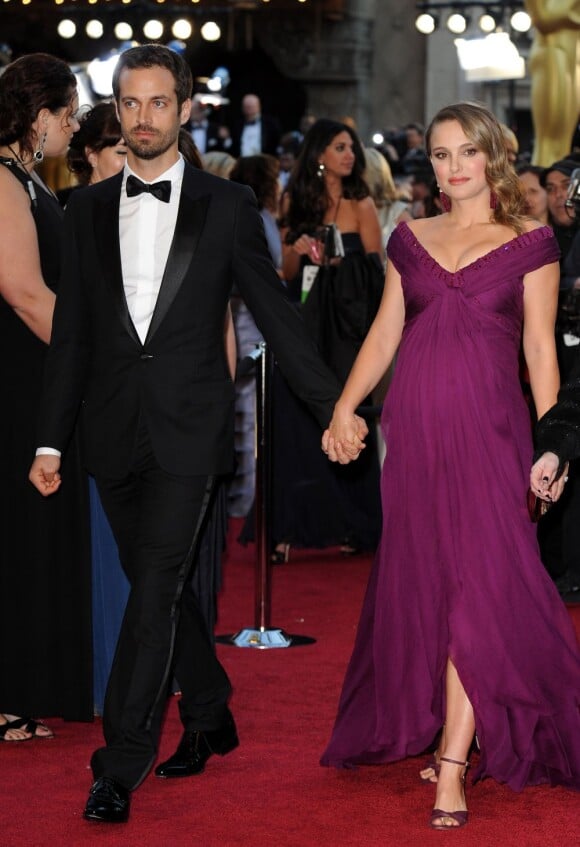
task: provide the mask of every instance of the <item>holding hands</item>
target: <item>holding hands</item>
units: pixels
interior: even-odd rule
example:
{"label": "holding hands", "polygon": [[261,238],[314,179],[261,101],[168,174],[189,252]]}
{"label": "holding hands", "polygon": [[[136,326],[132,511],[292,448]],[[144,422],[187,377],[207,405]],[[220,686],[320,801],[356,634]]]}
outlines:
{"label": "holding hands", "polygon": [[368,433],[368,428],[364,420],[353,412],[343,412],[337,406],[328,429],[324,433],[322,439],[322,450],[327,454],[330,461],[346,464],[358,458],[361,452],[365,448],[364,439]]}
{"label": "holding hands", "polygon": [[562,473],[558,477],[558,471],[560,464],[558,456],[552,452],[545,452],[531,468],[530,477],[530,488],[540,499],[550,502],[556,502],[562,494],[565,484],[567,481],[568,463],[567,462]]}

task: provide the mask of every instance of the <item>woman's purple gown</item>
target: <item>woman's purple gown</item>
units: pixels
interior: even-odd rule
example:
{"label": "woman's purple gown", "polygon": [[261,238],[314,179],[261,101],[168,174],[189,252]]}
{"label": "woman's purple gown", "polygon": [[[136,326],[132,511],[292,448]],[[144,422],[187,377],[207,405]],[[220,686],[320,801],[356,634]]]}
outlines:
{"label": "woman's purple gown", "polygon": [[451,657],[474,709],[481,754],[474,778],[489,776],[516,789],[544,782],[580,788],[580,656],[571,618],[539,558],[535,528],[527,514],[526,497],[532,454],[530,417],[520,389],[518,366],[523,312],[523,275],[559,258],[557,244],[548,226],[524,233],[453,274],[443,268],[424,249],[406,224],[400,224],[389,241],[388,256],[401,275],[406,309],[406,321],[394,376],[381,419],[388,452],[382,473],[383,533],[364,603],[353,655],[347,673],[334,732],[321,764],[339,767],[390,762],[425,751],[445,722],[445,665]]}

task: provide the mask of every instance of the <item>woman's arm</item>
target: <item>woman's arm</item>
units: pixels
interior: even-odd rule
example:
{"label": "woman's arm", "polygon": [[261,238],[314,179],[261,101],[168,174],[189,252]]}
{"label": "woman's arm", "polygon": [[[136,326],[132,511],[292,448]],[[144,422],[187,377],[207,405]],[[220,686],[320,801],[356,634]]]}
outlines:
{"label": "woman's arm", "polygon": [[46,343],[50,341],[55,295],[44,283],[40,263],[36,228],[30,208],[30,199],[20,184],[4,167],[0,167],[0,236],[2,248],[0,252],[0,294],[20,318],[36,336]]}
{"label": "woman's arm", "polygon": [[[320,246],[315,239],[305,234],[301,236],[292,244],[286,244],[286,237],[289,231],[288,227],[282,227],[280,232],[282,247],[282,277],[287,281],[293,280],[297,275],[300,269],[301,258],[306,255],[313,264],[321,264]],[[289,210],[290,198],[286,192],[282,198],[280,206],[282,221],[286,218]]]}
{"label": "woman's arm", "polygon": [[369,196],[358,202],[357,208],[360,235],[366,253],[377,253],[380,257],[382,263],[384,260],[384,247],[382,241],[382,233],[378,214],[374,203]]}
{"label": "woman's arm", "polygon": [[405,318],[405,308],[400,275],[392,263],[388,260],[384,292],[378,312],[354,364],[342,393],[335,407],[333,418],[323,437],[323,448],[331,460],[345,463],[350,462],[352,446],[358,444],[357,440],[360,429],[360,421],[355,414],[356,409],[375,387],[390,365],[400,342]]}
{"label": "woman's arm", "polygon": [[527,274],[524,278],[524,313],[523,350],[528,368],[532,393],[538,418],[545,414],[556,402],[559,385],[559,378],[555,342],[555,323],[559,282],[559,265],[555,262]]}

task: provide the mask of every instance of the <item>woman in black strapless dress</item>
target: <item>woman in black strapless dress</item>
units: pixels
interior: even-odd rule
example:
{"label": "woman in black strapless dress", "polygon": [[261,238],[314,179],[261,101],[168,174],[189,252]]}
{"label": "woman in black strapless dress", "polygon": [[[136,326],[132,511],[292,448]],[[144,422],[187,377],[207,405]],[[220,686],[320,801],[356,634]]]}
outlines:
{"label": "woman in black strapless dress", "polygon": [[29,54],[8,65],[0,80],[0,381],[3,402],[0,420],[0,440],[4,453],[0,490],[0,535],[2,542],[0,577],[0,736],[5,742],[52,736],[51,729],[27,716],[59,716],[69,720],[90,720],[92,716],[90,587],[90,555],[87,488],[75,445],[67,451],[66,483],[54,498],[43,499],[28,481],[28,472],[36,447],[36,420],[45,353],[50,337],[53,310],[61,260],[62,211],[56,198],[33,171],[45,156],[63,156],[78,125],[76,118],[78,103],[75,78],[65,62],[44,54]]}

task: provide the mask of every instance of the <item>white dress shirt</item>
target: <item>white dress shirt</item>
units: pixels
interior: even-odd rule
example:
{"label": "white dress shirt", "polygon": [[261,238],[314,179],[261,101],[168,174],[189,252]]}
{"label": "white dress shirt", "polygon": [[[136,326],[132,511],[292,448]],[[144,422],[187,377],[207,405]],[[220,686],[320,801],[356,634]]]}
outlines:
{"label": "white dress shirt", "polygon": [[[126,196],[126,183],[128,175],[132,174],[140,179],[128,166],[124,167],[119,212],[119,234],[122,271],[125,295],[130,315],[141,342],[144,343],[155,307],[175,230],[184,170],[184,161],[180,154],[179,160],[155,181],[171,180],[171,194],[169,203],[162,202],[147,192],[131,197]],[[61,455],[59,450],[43,446],[37,449],[36,455]]]}
{"label": "white dress shirt", "polygon": [[165,203],[146,192],[128,198],[126,191],[127,176],[134,173],[126,163],[124,170],[119,213],[119,230],[121,261],[124,289],[129,313],[140,339],[144,343],[157,300],[175,229],[184,170],[184,161],[181,156],[178,161],[154,181],[170,180],[172,184],[170,202]]}
{"label": "white dress shirt", "polygon": [[241,156],[247,156],[256,155],[261,153],[261,120],[259,117],[254,123],[246,124],[242,131],[240,142],[240,152]]}
{"label": "white dress shirt", "polygon": [[191,135],[196,146],[200,154],[205,154],[207,151],[207,137],[208,123],[207,119],[202,121],[196,122],[192,125]]}

